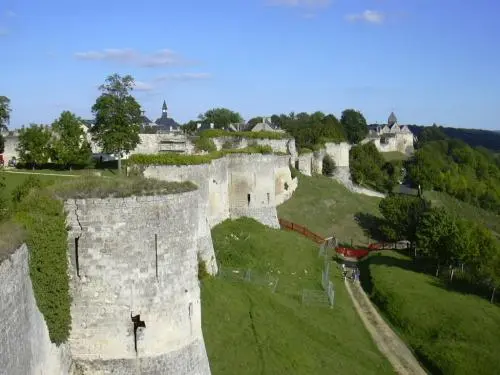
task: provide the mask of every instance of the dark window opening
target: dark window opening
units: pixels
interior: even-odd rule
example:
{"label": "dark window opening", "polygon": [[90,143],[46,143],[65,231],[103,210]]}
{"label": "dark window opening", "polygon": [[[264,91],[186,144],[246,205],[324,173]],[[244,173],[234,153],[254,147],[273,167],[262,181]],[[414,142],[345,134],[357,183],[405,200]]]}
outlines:
{"label": "dark window opening", "polygon": [[270,193],[267,193],[267,202],[269,205],[270,201]]}
{"label": "dark window opening", "polygon": [[74,239],[75,247],[75,264],[77,276],[80,277],[79,268],[79,237],[77,237]]}
{"label": "dark window opening", "polygon": [[156,276],[157,281],[158,279],[158,236],[159,235],[155,234],[155,260]]}
{"label": "dark window opening", "polygon": [[295,163],[295,169],[297,169],[298,171],[299,167],[299,160],[296,160]]}
{"label": "dark window opening", "polygon": [[136,354],[137,352],[137,332],[138,328],[146,328],[145,321],[141,321],[140,319],[140,315],[132,316],[132,312],[131,314],[131,319],[133,323],[134,339],[134,347]]}
{"label": "dark window opening", "polygon": [[284,189],[287,191],[289,187],[288,183],[286,181],[284,184]]}
{"label": "dark window opening", "polygon": [[250,205],[251,197],[250,193],[248,193],[247,196],[247,201],[248,205]]}

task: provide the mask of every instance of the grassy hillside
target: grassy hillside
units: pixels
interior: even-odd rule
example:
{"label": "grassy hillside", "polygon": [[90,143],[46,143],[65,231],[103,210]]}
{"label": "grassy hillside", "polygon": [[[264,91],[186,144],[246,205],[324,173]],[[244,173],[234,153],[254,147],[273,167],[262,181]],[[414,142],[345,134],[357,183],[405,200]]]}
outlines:
{"label": "grassy hillside", "polygon": [[363,267],[371,276],[371,280],[363,280],[364,286],[392,325],[399,331],[402,337],[413,349],[417,355],[433,374],[467,375],[472,374],[497,374],[500,367],[499,349],[500,345],[500,308],[479,297],[457,293],[446,289],[439,279],[413,270],[412,263],[409,259],[396,253],[388,251],[379,256],[375,255],[365,261]]}
{"label": "grassy hillside", "polygon": [[456,199],[445,193],[432,191],[425,191],[423,196],[427,199],[435,206],[440,206],[444,207],[451,212],[463,218],[481,223],[492,230],[498,238],[500,235],[500,216],[490,211],[488,211]]}
{"label": "grassy hillside", "polygon": [[202,283],[202,327],[213,375],[230,374],[295,374],[393,374],[391,366],[378,351],[357,315],[342,283],[339,270],[332,266],[332,280],[336,286],[335,308],[302,305],[300,296],[303,288],[320,289],[322,261],[318,256],[318,249],[315,244],[295,233],[268,228],[250,219],[240,219],[235,221],[227,221],[214,228],[212,232],[217,259],[221,267],[240,268],[251,268],[253,272],[268,273],[279,277],[276,292],[250,283],[234,282],[222,278],[204,279]]}
{"label": "grassy hillside", "polygon": [[366,244],[370,241],[355,219],[355,214],[360,213],[374,215],[379,215],[378,206],[380,199],[350,192],[343,186],[337,182],[324,176],[310,177],[299,175],[299,185],[292,198],[278,207],[278,216],[304,226],[317,233],[327,237],[334,233],[341,242],[350,242],[352,238],[354,244]]}

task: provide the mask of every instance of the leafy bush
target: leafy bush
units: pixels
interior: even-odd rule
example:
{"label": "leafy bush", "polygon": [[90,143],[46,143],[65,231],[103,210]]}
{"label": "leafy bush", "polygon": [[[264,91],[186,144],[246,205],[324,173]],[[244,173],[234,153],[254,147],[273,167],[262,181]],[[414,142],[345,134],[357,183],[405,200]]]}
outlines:
{"label": "leafy bush", "polygon": [[225,150],[229,150],[234,148],[234,143],[230,141],[225,141],[222,146],[222,149]]}
{"label": "leafy bush", "polygon": [[336,166],[334,161],[331,157],[331,156],[327,154],[323,159],[322,170],[322,174],[328,176],[332,176],[334,173],[336,169]]}
{"label": "leafy bush", "polygon": [[312,153],[313,151],[312,149],[303,147],[304,148],[300,148],[299,155],[302,155]]}
{"label": "leafy bush", "polygon": [[206,262],[198,258],[198,279],[201,280],[202,280],[210,276],[210,275],[207,270]]}
{"label": "leafy bush", "polygon": [[49,336],[52,342],[58,344],[63,343],[68,339],[71,325],[69,283],[68,273],[66,217],[62,202],[56,199],[49,192],[37,190],[25,196],[18,208],[17,219],[24,227],[27,233],[27,244],[30,251],[29,264],[30,274],[37,305],[44,317],[49,331]]}
{"label": "leafy bush", "polygon": [[195,149],[197,152],[204,151],[209,152],[213,152],[217,150],[216,146],[212,139],[209,139],[211,138],[204,136],[200,136],[195,142]]}
{"label": "leafy bush", "polygon": [[5,221],[0,221],[0,263],[9,255],[14,251],[22,244],[25,239],[25,234],[21,227],[17,224],[11,220]]}

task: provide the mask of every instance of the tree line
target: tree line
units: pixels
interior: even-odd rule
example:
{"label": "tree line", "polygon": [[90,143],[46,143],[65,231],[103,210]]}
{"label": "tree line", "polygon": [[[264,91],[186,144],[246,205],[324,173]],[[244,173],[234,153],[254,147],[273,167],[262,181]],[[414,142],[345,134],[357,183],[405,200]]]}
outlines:
{"label": "tree line", "polygon": [[410,248],[414,257],[430,261],[435,270],[435,275],[439,276],[442,270],[447,270],[451,282],[458,271],[460,276],[473,284],[490,288],[491,293],[491,301],[493,302],[496,290],[500,285],[500,249],[498,241],[489,229],[478,223],[470,221],[452,214],[442,207],[433,207],[430,202],[421,197],[402,195],[391,195],[381,201],[379,207],[384,219],[379,228],[385,240],[392,241],[407,240],[410,244]]}

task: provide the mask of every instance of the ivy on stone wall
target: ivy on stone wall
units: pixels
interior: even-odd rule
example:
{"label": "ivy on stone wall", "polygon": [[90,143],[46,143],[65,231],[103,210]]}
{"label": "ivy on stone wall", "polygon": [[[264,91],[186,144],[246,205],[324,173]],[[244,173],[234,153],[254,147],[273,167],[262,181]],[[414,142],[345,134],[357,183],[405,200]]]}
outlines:
{"label": "ivy on stone wall", "polygon": [[221,158],[229,154],[272,154],[273,152],[272,147],[268,145],[254,145],[246,148],[238,149],[222,150],[203,155],[189,155],[169,153],[161,154],[135,154],[130,156],[128,160],[128,165],[194,165],[207,164],[211,162],[212,160]]}
{"label": "ivy on stone wall", "polygon": [[211,138],[203,136],[201,136],[194,142],[195,148],[197,152],[203,151],[210,152],[215,152],[217,149],[214,142]]}
{"label": "ivy on stone wall", "polygon": [[66,218],[62,202],[54,197],[49,192],[37,190],[28,195],[19,205],[16,218],[26,229],[27,236],[26,240],[29,250],[29,261],[30,275],[37,305],[44,317],[48,328],[50,338],[52,342],[59,345],[68,339],[71,325],[69,283],[67,253],[67,241]]}

